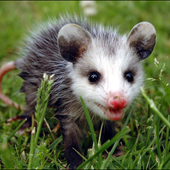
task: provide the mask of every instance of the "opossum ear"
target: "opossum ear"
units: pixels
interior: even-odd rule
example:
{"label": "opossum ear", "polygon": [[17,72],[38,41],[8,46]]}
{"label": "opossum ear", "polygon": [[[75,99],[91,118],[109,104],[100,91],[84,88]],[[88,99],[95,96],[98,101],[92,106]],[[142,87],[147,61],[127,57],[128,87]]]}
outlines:
{"label": "opossum ear", "polygon": [[89,44],[91,44],[91,37],[90,35],[85,29],[78,25],[74,24],[68,24],[64,26],[63,26],[59,32],[58,35],[58,42],[59,50],[61,55],[64,59],[73,63],[75,63],[79,57],[81,57],[83,53],[87,50]]}
{"label": "opossum ear", "polygon": [[128,42],[130,47],[134,48],[134,49],[139,57],[140,60],[142,60],[148,57],[149,57],[153,50],[156,43],[156,31],[154,27],[151,23],[147,22],[142,22],[134,26],[129,34],[127,41]]}

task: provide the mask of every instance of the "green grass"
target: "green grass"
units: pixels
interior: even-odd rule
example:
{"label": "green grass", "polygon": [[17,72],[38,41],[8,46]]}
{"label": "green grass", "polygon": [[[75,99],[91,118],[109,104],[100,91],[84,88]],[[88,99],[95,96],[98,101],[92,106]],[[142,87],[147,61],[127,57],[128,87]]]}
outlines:
{"label": "green grass", "polygon": [[[119,32],[128,34],[132,27],[136,24],[142,21],[149,21],[155,26],[157,33],[157,43],[153,53],[148,59],[143,62],[144,69],[146,73],[145,78],[145,86],[143,93],[135,100],[135,105],[116,126],[117,135],[111,140],[100,146],[97,138],[93,133],[93,127],[89,120],[91,132],[87,132],[86,138],[82,154],[85,161],[79,168],[110,169],[169,169],[170,165],[170,139],[169,135],[170,109],[170,87],[168,83],[170,83],[170,39],[170,2],[163,2],[143,1],[139,2],[135,1],[130,2],[128,1],[98,1],[96,3],[98,14],[88,19],[98,23],[102,22],[105,25],[110,25],[114,28],[119,26]],[[7,124],[6,120],[16,115],[22,114],[22,112],[8,106],[0,100],[0,168],[7,168],[25,169],[31,166],[33,168],[42,168],[46,169],[55,168],[62,168],[66,166],[66,161],[63,150],[62,136],[59,130],[55,134],[54,127],[59,123],[53,116],[52,110],[48,109],[45,117],[51,129],[47,128],[47,124],[43,123],[38,139],[37,143],[32,149],[31,144],[34,138],[31,139],[31,134],[28,128],[26,133],[22,136],[18,135],[15,131],[21,122],[18,121]],[[42,2],[38,1],[22,2],[6,2],[0,1],[0,66],[7,62],[18,58],[18,47],[22,46],[22,41],[29,29],[42,22],[47,20],[52,17],[58,17],[60,13],[76,13],[80,15],[82,11],[78,1],[58,1]],[[19,72],[14,71],[7,74],[3,80],[3,87],[4,93],[18,103],[24,105],[24,95],[18,92],[22,84],[22,79],[15,75]],[[118,157],[111,156],[117,145],[122,147],[125,154]],[[107,158],[105,154],[100,153],[113,143],[113,147]],[[33,162],[31,163],[29,157],[31,147],[33,152]],[[91,141],[92,137],[94,142],[94,147],[91,149]],[[123,128],[126,124],[130,130]],[[155,62],[155,57],[158,62]],[[121,137],[123,142],[120,142]]]}

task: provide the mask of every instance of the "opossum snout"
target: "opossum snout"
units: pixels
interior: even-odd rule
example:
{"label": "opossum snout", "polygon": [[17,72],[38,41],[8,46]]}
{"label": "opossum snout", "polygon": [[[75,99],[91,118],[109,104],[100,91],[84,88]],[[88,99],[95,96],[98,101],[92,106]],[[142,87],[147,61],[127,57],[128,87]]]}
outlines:
{"label": "opossum snout", "polygon": [[110,97],[108,101],[108,103],[109,107],[110,107],[115,110],[123,109],[124,108],[128,105],[128,101],[127,100],[124,96],[116,95],[111,97]]}

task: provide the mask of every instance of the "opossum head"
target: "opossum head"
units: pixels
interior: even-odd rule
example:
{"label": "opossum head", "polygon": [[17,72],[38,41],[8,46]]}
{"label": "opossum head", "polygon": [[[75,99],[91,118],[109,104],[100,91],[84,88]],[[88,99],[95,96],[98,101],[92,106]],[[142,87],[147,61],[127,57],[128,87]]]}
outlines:
{"label": "opossum head", "polygon": [[89,110],[105,119],[118,120],[122,118],[124,114],[124,110],[134,99],[140,91],[140,88],[143,84],[143,70],[140,61],[149,57],[152,52],[156,42],[156,32],[154,27],[149,22],[141,22],[132,28],[131,32],[129,33],[128,37],[119,35],[115,32],[103,32],[99,33],[95,36],[78,25],[70,24],[65,25],[60,31],[58,35],[58,43],[61,56],[66,60],[70,62],[70,73],[69,75],[73,83],[71,87],[74,93],[77,97],[81,96],[84,100]]}

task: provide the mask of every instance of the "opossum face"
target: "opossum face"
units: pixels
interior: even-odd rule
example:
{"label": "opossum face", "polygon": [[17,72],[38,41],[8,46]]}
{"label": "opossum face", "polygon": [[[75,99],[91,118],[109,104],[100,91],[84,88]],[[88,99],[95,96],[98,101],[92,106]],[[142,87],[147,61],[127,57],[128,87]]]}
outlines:
{"label": "opossum face", "polygon": [[73,24],[70,24],[63,27],[59,33],[59,37],[58,41],[61,55],[67,60],[73,63],[72,68],[69,75],[73,82],[72,87],[73,92],[77,97],[81,96],[84,100],[89,110],[103,118],[113,120],[118,120],[122,118],[124,114],[124,110],[134,99],[138,94],[143,83],[143,72],[140,60],[147,58],[153,50],[155,44],[156,38],[156,33],[154,28],[151,24],[146,22],[142,22],[135,26],[132,30],[127,39],[125,36],[121,37],[114,34],[107,38],[103,35],[103,38],[99,37],[91,38],[90,34],[81,27]]}

